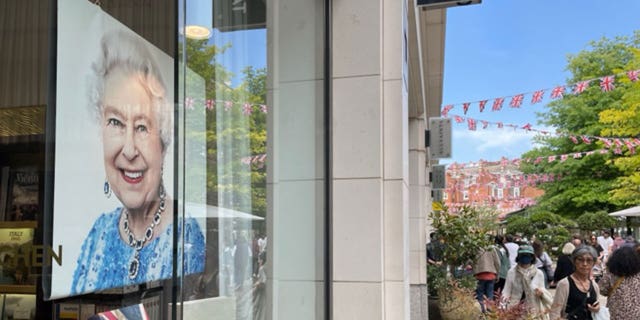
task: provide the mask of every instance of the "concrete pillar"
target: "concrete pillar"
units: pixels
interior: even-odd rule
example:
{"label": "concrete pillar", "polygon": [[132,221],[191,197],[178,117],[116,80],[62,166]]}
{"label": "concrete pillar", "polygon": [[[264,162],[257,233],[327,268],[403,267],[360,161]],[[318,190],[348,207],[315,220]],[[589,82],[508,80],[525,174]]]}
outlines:
{"label": "concrete pillar", "polygon": [[408,200],[409,196],[408,169],[408,115],[406,99],[402,93],[402,2],[391,0],[333,1],[332,22],[333,95],[332,106],[333,219],[333,284],[333,319],[409,319],[408,227]]}
{"label": "concrete pillar", "polygon": [[325,188],[324,136],[325,128],[323,90],[323,42],[324,18],[322,1],[308,0],[272,0],[267,7],[268,85],[268,158],[267,231],[268,235],[267,290],[268,319],[288,320],[309,319],[324,319],[326,306],[325,295]]}

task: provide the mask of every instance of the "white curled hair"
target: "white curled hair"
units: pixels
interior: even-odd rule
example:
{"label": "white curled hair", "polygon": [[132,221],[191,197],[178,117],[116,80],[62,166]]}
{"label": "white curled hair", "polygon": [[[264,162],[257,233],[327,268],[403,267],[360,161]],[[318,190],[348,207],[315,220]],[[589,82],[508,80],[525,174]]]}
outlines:
{"label": "white curled hair", "polygon": [[116,31],[105,34],[102,38],[100,55],[92,65],[92,71],[90,75],[88,91],[90,112],[99,123],[103,121],[102,117],[103,99],[105,80],[111,71],[119,69],[130,75],[137,74],[140,82],[151,99],[158,122],[163,151],[171,144],[173,124],[171,101],[167,101],[167,89],[157,64],[144,41],[132,34],[122,31]]}

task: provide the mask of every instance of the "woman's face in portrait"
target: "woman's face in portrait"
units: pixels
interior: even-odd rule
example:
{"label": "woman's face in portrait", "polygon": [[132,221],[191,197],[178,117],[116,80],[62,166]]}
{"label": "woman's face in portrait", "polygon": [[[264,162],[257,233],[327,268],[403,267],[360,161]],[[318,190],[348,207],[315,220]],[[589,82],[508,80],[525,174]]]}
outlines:
{"label": "woman's face in portrait", "polygon": [[107,178],[114,193],[127,209],[142,209],[144,205],[158,199],[158,190],[162,173],[163,153],[157,116],[149,94],[142,84],[138,74],[127,74],[117,67],[106,77],[105,82],[102,111],[102,126],[104,161]]}

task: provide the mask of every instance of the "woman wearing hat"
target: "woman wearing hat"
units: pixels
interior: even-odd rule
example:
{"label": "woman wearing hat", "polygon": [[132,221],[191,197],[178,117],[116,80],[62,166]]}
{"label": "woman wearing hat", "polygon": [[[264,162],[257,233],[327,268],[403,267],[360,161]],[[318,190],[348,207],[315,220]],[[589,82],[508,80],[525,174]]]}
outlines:
{"label": "woman wearing hat", "polygon": [[558,282],[556,291],[551,311],[551,319],[573,319],[592,320],[591,312],[597,312],[601,309],[598,303],[599,295],[599,289],[597,284],[590,279],[591,270],[598,257],[597,251],[592,246],[580,246],[574,250],[571,256],[572,261],[575,267],[575,271],[569,276]]}
{"label": "woman wearing hat", "polygon": [[546,290],[544,276],[541,270],[535,267],[535,256],[534,249],[529,245],[523,245],[519,247],[516,259],[516,266],[509,270],[502,296],[502,300],[507,303],[507,307],[512,307],[518,305],[522,300],[530,314],[535,316],[539,316],[543,319],[548,319],[545,313],[551,302],[551,294]]}

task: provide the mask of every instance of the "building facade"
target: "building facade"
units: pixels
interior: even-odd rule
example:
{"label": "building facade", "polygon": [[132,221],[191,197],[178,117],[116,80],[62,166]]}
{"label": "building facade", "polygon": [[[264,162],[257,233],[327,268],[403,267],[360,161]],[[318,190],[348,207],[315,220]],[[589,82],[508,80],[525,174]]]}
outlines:
{"label": "building facade", "polygon": [[503,215],[520,210],[528,206],[535,204],[536,198],[542,195],[544,191],[536,187],[540,183],[542,183],[542,179],[533,179],[520,171],[518,165],[507,161],[497,161],[493,162],[481,161],[477,163],[463,164],[454,163],[448,166],[446,173],[447,184],[443,197],[446,205],[454,211],[463,206],[482,206],[495,208],[499,213]]}

